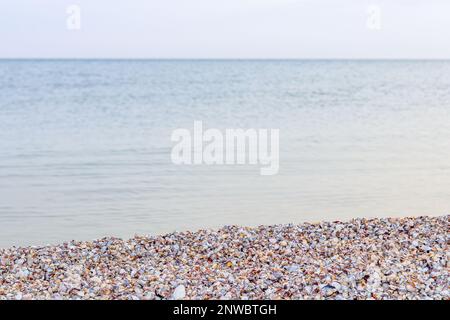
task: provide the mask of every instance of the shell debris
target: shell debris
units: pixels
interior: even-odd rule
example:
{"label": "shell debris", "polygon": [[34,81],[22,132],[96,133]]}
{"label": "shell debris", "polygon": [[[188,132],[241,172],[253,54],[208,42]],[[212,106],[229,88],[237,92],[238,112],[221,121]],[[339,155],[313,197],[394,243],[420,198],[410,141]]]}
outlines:
{"label": "shell debris", "polygon": [[54,246],[9,248],[0,250],[0,299],[366,299],[449,299],[450,279],[448,261],[449,255],[449,215],[438,217],[356,219],[346,222],[329,222],[249,227],[228,226],[221,229],[174,233],[158,236],[139,236],[126,240],[111,237],[88,242],[74,241]]}

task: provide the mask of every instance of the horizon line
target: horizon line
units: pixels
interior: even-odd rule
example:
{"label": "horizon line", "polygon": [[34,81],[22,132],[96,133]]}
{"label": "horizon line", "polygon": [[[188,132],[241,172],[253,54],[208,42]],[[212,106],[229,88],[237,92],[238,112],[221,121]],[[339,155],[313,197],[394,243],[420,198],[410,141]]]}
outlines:
{"label": "horizon line", "polygon": [[220,57],[217,58],[213,57],[209,58],[201,57],[185,57],[181,58],[167,57],[165,58],[151,57],[82,57],[0,57],[0,61],[3,60],[136,60],[171,61],[190,61],[194,60],[199,61],[240,61],[238,60],[247,61],[450,61],[450,58],[246,58],[232,57],[228,58]]}

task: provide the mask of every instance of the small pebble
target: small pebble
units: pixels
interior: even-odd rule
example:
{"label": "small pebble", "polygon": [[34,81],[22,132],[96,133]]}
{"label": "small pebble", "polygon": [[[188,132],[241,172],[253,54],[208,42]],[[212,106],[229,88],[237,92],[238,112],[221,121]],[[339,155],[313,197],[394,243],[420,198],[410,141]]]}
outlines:
{"label": "small pebble", "polygon": [[183,285],[179,285],[174,291],[172,295],[172,299],[177,300],[185,298],[186,294],[186,291],[184,286]]}

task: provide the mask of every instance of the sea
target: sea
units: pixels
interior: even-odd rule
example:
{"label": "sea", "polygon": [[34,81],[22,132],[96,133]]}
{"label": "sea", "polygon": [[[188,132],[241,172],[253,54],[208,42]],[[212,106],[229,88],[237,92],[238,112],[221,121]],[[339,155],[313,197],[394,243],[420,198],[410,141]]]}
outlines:
{"label": "sea", "polygon": [[[233,225],[248,226],[357,219],[448,214],[450,209],[450,61],[380,60],[0,60],[0,247],[55,244],[73,240],[89,240],[110,236],[128,238],[134,235],[152,235]],[[204,127],[224,131],[231,128],[279,130],[279,169],[278,174],[263,176],[258,165],[177,165],[171,160],[172,134],[178,127],[193,131],[194,121],[201,121]]]}

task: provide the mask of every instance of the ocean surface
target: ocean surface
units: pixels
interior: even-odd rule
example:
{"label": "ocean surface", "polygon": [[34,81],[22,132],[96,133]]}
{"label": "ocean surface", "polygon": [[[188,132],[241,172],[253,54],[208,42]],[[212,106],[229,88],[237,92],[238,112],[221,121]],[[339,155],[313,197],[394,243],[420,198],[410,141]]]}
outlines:
{"label": "ocean surface", "polygon": [[[53,244],[73,239],[89,240],[106,236],[130,237],[136,234],[155,234],[235,224],[244,225],[275,224],[352,218],[449,214],[450,208],[450,61],[293,61],[97,60],[0,60],[0,246]],[[174,144],[170,139],[172,131],[177,128],[192,129],[194,120],[202,120],[205,128],[280,128],[280,170],[276,176],[260,176],[258,166],[182,166],[172,164],[170,154]]]}

